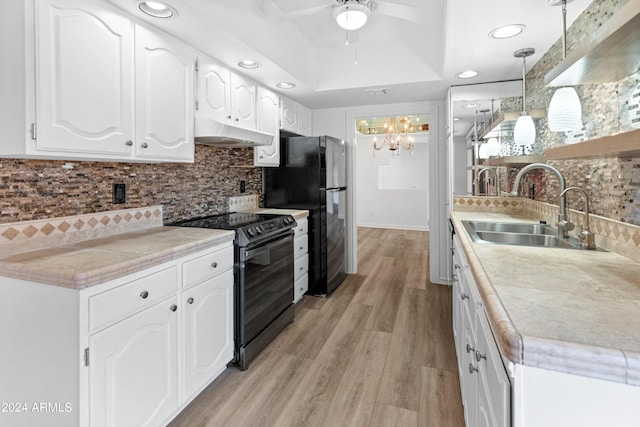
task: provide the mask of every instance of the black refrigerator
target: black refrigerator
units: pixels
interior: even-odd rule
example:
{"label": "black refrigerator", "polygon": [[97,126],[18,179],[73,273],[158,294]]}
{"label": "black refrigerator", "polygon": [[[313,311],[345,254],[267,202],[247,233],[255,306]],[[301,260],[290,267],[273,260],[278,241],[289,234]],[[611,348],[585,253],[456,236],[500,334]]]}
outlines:
{"label": "black refrigerator", "polygon": [[344,141],[330,136],[304,137],[282,132],[280,140],[280,166],[276,168],[264,168],[264,189],[265,207],[297,209],[307,209],[310,213],[308,221],[309,237],[309,295],[328,295],[339,286],[346,277],[345,266],[345,246],[346,166],[346,147]]}

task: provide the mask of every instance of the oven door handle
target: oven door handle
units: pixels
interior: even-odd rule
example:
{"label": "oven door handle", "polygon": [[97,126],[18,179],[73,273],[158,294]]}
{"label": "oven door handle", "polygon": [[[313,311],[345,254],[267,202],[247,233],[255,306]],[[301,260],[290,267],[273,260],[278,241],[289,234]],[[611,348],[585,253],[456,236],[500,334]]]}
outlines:
{"label": "oven door handle", "polygon": [[278,244],[287,240],[293,240],[293,234],[287,234],[287,236],[278,238],[268,242],[258,248],[254,249],[246,249],[241,252],[241,261],[247,261],[258,256],[263,254],[269,252],[274,244]]}

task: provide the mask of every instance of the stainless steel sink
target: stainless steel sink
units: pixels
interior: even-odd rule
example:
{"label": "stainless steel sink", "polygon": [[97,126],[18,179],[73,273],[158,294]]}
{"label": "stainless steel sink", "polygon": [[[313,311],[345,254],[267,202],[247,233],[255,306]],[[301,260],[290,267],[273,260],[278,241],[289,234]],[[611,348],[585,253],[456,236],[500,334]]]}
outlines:
{"label": "stainless steel sink", "polygon": [[557,237],[557,229],[547,224],[523,223],[508,223],[473,221],[462,221],[462,223],[474,242],[483,243],[528,246],[561,248],[578,249],[582,249],[580,239],[572,236],[567,239],[562,239]]}
{"label": "stainless steel sink", "polygon": [[559,239],[555,236],[543,234],[530,234],[506,232],[477,231],[476,234],[480,240],[487,242],[511,245],[536,246],[545,247],[578,248],[580,247],[580,242],[571,242],[563,239]]}

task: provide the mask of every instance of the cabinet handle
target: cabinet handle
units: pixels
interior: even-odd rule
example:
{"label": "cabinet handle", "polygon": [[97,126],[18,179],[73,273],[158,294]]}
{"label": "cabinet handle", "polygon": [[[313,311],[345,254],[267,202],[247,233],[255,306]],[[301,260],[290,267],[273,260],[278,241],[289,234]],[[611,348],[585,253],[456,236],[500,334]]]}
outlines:
{"label": "cabinet handle", "polygon": [[237,118],[234,119],[236,120],[234,121],[239,122],[239,119]]}
{"label": "cabinet handle", "polygon": [[469,353],[474,352],[477,350],[469,345],[471,344],[469,344],[467,342],[466,347],[466,352]]}
{"label": "cabinet handle", "polygon": [[301,246],[300,245],[299,250],[303,250],[303,247]]}
{"label": "cabinet handle", "polygon": [[218,264],[218,263],[214,261],[214,262],[211,263],[211,267],[213,268],[217,268]]}
{"label": "cabinet handle", "polygon": [[170,307],[170,311],[175,312],[177,311],[177,305],[173,304],[175,305],[171,305]]}
{"label": "cabinet handle", "polygon": [[147,147],[148,149],[148,145],[145,141],[145,143],[143,143],[142,142],[141,147],[146,149]]}
{"label": "cabinet handle", "polygon": [[302,292],[304,289],[302,286],[299,290]]}
{"label": "cabinet handle", "polygon": [[133,143],[131,140],[127,140],[125,143],[125,145],[130,147],[131,145],[132,147]]}
{"label": "cabinet handle", "polygon": [[486,360],[486,354],[483,355],[478,349],[475,353],[476,361],[480,362],[482,359]]}
{"label": "cabinet handle", "polygon": [[194,299],[191,297],[187,299],[187,303],[189,304],[193,304],[194,303]]}
{"label": "cabinet handle", "polygon": [[145,291],[144,291],[140,293],[140,297],[143,299],[145,299],[149,296],[149,292]]}
{"label": "cabinet handle", "polygon": [[458,280],[457,275],[453,274],[455,275],[452,275],[452,281],[457,282]]}
{"label": "cabinet handle", "polygon": [[478,368],[473,366],[474,365],[470,363],[469,366],[469,373],[472,374],[475,372],[478,372]]}
{"label": "cabinet handle", "polygon": [[461,299],[464,300],[469,298],[469,295],[464,293],[461,294]]}
{"label": "cabinet handle", "polygon": [[460,269],[460,265],[456,264],[454,265],[454,269]]}
{"label": "cabinet handle", "polygon": [[303,271],[304,269],[304,267],[300,267],[300,269],[298,270]]}
{"label": "cabinet handle", "polygon": [[228,114],[227,119],[231,120],[229,119],[232,119],[232,117],[233,116],[229,115]]}

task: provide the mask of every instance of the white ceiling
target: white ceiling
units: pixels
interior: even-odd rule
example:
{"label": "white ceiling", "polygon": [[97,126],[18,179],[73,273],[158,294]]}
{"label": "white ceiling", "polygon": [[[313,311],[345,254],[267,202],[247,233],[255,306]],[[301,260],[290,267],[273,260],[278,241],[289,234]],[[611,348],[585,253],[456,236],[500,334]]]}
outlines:
{"label": "white ceiling", "polygon": [[[332,7],[337,4],[336,0],[165,0],[179,12],[177,18],[157,19],[144,16],[137,8],[138,0],[106,0],[177,37],[270,88],[280,81],[291,81],[298,87],[281,93],[313,109],[349,106],[409,102],[444,99],[448,86],[520,79],[522,74],[522,61],[512,56],[515,50],[526,47],[535,47],[536,53],[527,60],[527,70],[562,36],[561,9],[542,0],[378,0],[366,25],[361,29],[350,33],[351,43],[345,46],[346,33],[332,19]],[[514,23],[527,25],[526,31],[513,39],[491,40],[487,33],[500,26]],[[569,25],[584,9],[591,0],[574,0],[569,3],[567,18]],[[235,63],[241,59],[255,59],[263,64],[258,70],[239,70]],[[480,73],[477,77],[465,80],[456,79],[454,74],[472,68]],[[389,94],[373,96],[364,91],[368,88],[390,88]],[[390,16],[388,12],[412,18],[406,19]]]}

